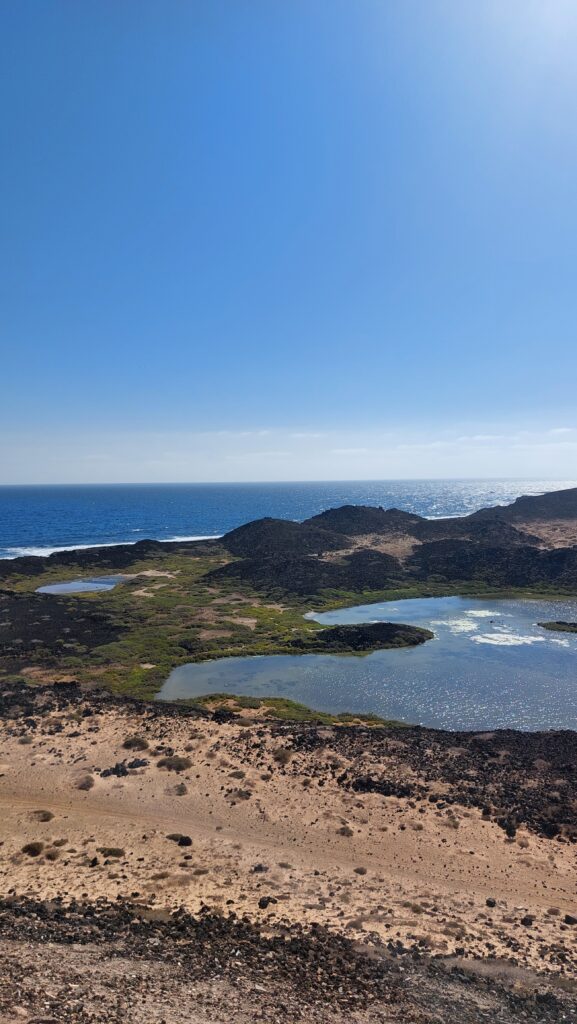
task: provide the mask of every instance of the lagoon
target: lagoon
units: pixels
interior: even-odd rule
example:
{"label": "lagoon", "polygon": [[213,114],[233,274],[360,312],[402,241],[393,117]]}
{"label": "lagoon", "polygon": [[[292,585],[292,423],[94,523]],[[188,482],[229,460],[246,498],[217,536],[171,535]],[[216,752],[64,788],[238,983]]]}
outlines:
{"label": "lagoon", "polygon": [[36,592],[43,594],[62,595],[76,593],[84,593],[106,591],[113,589],[117,584],[127,577],[121,575],[106,576],[82,579],[78,580],[47,585],[37,588]]}
{"label": "lagoon", "polygon": [[378,651],[365,656],[308,654],[229,658],[175,667],[160,692],[159,699],[173,700],[220,692],[262,696],[283,696],[329,713],[354,711],[440,728],[459,730],[505,728],[530,730],[551,729],[577,729],[577,635],[547,631],[536,624],[541,621],[577,619],[577,600],[539,600],[448,597],[415,599],[358,606],[310,615],[325,625],[383,621],[402,622],[431,629],[436,637],[420,647]]}

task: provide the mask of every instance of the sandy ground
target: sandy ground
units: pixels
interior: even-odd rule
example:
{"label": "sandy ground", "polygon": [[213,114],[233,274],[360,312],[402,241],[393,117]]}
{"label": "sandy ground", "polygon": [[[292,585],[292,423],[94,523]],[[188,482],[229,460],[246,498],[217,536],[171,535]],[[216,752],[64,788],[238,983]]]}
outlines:
{"label": "sandy ground", "polygon": [[553,519],[522,522],[515,522],[515,527],[541,539],[545,548],[570,547],[577,544],[577,519],[570,519],[566,518],[557,520]]}
{"label": "sandy ground", "polygon": [[[128,717],[124,709],[105,705],[86,717],[68,708],[52,713],[29,729],[24,721],[2,723],[0,758],[0,892],[44,899],[122,897],[157,906],[197,911],[204,905],[278,926],[285,922],[317,922],[368,943],[398,941],[438,953],[506,957],[533,968],[567,972],[575,965],[577,929],[563,923],[566,914],[576,914],[576,845],[557,843],[520,828],[513,841],[475,808],[440,808],[427,802],[346,791],[336,782],[334,766],[348,767],[331,748],[331,729],[321,750],[293,753],[266,725],[157,717],[143,710]],[[191,765],[178,772],[161,766],[162,757],[174,753],[188,759]],[[136,734],[147,742],[144,750],[124,749],[125,739]],[[100,774],[124,761],[120,776]],[[146,760],[145,766],[125,769],[136,759]]]}

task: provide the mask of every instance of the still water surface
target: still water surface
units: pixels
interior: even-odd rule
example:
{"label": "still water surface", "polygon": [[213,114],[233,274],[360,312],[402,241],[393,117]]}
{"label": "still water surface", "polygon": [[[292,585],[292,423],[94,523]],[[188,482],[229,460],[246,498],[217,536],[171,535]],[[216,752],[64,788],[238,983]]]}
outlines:
{"label": "still water surface", "polygon": [[47,585],[37,588],[36,592],[45,594],[60,595],[75,593],[106,591],[113,589],[118,583],[126,578],[122,575],[116,575],[81,579],[78,580]]}
{"label": "still water surface", "polygon": [[379,651],[363,657],[331,655],[291,655],[232,658],[181,666],[173,670],[158,696],[162,699],[188,698],[213,692],[286,697],[320,710],[336,713],[347,711],[365,712],[441,728],[456,729],[520,728],[525,729],[577,728],[577,634],[548,632],[537,625],[538,621],[577,620],[577,600],[491,600],[475,598],[445,597],[370,604],[314,615],[315,620],[327,624],[387,621],[404,622],[432,629],[436,638],[416,648]]}

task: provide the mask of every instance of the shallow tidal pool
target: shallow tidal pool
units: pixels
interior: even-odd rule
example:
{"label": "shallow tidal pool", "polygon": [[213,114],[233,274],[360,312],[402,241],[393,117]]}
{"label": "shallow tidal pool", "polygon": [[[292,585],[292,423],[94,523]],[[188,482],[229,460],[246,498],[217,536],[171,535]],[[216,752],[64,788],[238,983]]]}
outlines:
{"label": "shallow tidal pool", "polygon": [[577,600],[507,600],[450,597],[384,602],[310,615],[325,625],[382,621],[404,622],[432,629],[436,638],[418,647],[378,651],[365,656],[311,654],[229,658],[175,667],[160,692],[159,699],[191,698],[216,691],[257,696],[282,696],[331,713],[354,711],[441,728],[462,730],[499,728],[544,729],[577,728],[577,635],[547,631],[536,624],[540,621],[577,619]]}
{"label": "shallow tidal pool", "polygon": [[61,595],[76,593],[85,593],[111,590],[120,582],[126,578],[122,575],[108,576],[89,578],[60,583],[55,583],[37,588],[36,592],[44,594]]}

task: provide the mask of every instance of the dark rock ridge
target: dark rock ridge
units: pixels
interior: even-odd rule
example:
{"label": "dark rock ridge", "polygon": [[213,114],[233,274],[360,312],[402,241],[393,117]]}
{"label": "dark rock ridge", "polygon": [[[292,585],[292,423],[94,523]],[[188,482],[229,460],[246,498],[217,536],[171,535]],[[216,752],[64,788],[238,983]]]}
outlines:
{"label": "dark rock ridge", "polygon": [[308,524],[267,517],[244,525],[228,533],[223,540],[225,546],[232,554],[243,557],[268,557],[295,554],[317,554],[342,548],[342,537],[323,529]]}
{"label": "dark rock ridge", "polygon": [[303,525],[311,527],[317,527],[348,536],[357,536],[375,533],[386,533],[390,532],[409,533],[426,520],[417,515],[394,508],[386,510],[380,507],[346,505],[339,508],[327,510],[305,521]]}
{"label": "dark rock ridge", "polygon": [[414,646],[433,638],[434,634],[429,630],[409,625],[384,622],[356,625],[341,625],[321,630],[306,638],[297,638],[289,645],[296,650],[320,653],[340,652],[361,653],[386,648]]}
{"label": "dark rock ridge", "polygon": [[207,574],[207,579],[218,581],[226,580],[248,584],[256,589],[274,593],[289,593],[303,597],[324,590],[347,590],[356,591],[380,589],[402,577],[401,565],[399,560],[388,554],[368,549],[364,549],[338,560],[324,560],[317,557],[304,556],[257,558],[249,558],[223,566]]}
{"label": "dark rock ridge", "polygon": [[558,620],[554,621],[544,622],[537,623],[540,627],[553,631],[577,633],[577,622]]}
{"label": "dark rock ridge", "polygon": [[[220,580],[226,579],[270,593],[287,593],[306,598],[327,590],[360,592],[384,590],[419,580],[434,583],[479,583],[492,587],[552,587],[568,590],[577,589],[577,547],[548,547],[544,540],[516,525],[528,521],[545,523],[551,518],[577,519],[577,488],[534,497],[519,498],[512,506],[488,509],[460,518],[430,520],[401,510],[354,506],[330,509],[299,524],[270,519],[260,520],[224,536],[221,544],[243,561],[230,563],[208,575]],[[402,559],[395,553],[405,550]]]}
{"label": "dark rock ridge", "polygon": [[502,514],[502,508],[482,510],[482,515],[476,513],[472,516],[432,520],[394,508],[388,510],[378,507],[356,506],[345,506],[335,509],[330,509],[304,522],[303,526],[315,526],[349,537],[373,535],[396,535],[412,537],[417,540],[428,541],[443,538],[457,538],[466,537],[480,542],[487,541],[511,544],[538,543],[537,538],[512,526]]}
{"label": "dark rock ridge", "polygon": [[532,520],[565,519],[573,519],[577,517],[577,488],[569,488],[534,496],[521,496],[508,506],[501,506],[482,509],[468,517],[470,520],[489,519],[496,514],[508,522]]}
{"label": "dark rock ridge", "polygon": [[[510,838],[521,824],[539,835],[557,842],[577,843],[577,732],[570,730],[528,733],[512,730],[497,730],[485,733],[444,731],[417,726],[398,728],[383,727],[341,726],[332,731],[331,748],[335,754],[373,768],[335,769],[333,774],[339,785],[357,792],[376,792],[386,796],[402,796],[437,803],[443,808],[455,806],[480,808],[487,818],[496,822]],[[270,726],[282,734],[295,751],[314,751],[327,742],[322,729],[296,725]],[[310,761],[311,771],[318,771],[314,761]],[[415,781],[407,781],[408,768]]]}
{"label": "dark rock ridge", "polygon": [[435,577],[450,581],[476,581],[500,587],[512,586],[517,587],[551,584],[564,588],[577,588],[577,547],[546,550],[526,545],[513,547],[484,543],[477,544],[464,540],[441,540],[420,545],[407,560],[406,566],[407,572],[422,580]]}

